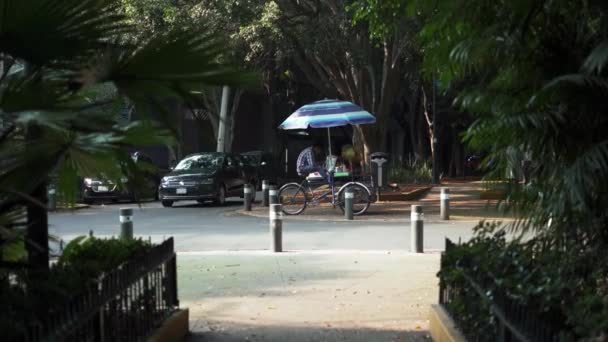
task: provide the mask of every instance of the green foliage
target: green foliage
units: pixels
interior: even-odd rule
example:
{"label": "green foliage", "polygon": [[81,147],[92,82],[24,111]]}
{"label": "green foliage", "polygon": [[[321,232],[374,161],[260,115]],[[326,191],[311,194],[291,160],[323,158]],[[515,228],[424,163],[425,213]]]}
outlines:
{"label": "green foliage", "polygon": [[140,239],[127,240],[119,239],[101,239],[90,236],[79,236],[72,240],[65,248],[58,261],[58,267],[68,268],[83,279],[93,279],[103,273],[114,269],[124,262],[143,254],[151,248],[150,244]]}
{"label": "green foliage", "polygon": [[[143,255],[152,248],[150,244],[140,239],[136,240],[101,239],[87,236],[80,236],[71,241],[66,247],[58,262],[48,273],[40,274],[35,271],[18,270],[10,275],[0,271],[0,303],[3,309],[0,313],[0,329],[5,332],[4,339],[13,340],[23,335],[19,333],[27,328],[26,324],[30,324],[49,315],[53,315],[55,310],[61,310],[68,300],[83,291],[102,275],[115,269],[124,263]],[[38,309],[42,306],[46,307],[49,313],[43,313]]]}
{"label": "green foliage", "polygon": [[[608,327],[608,317],[606,313],[608,289],[605,282],[607,271],[605,265],[608,260],[605,253],[588,252],[574,256],[570,249],[575,247],[577,243],[565,241],[558,249],[541,239],[524,240],[518,239],[508,241],[504,230],[492,224],[482,222],[476,229],[476,237],[447,251],[442,260],[441,270],[438,274],[440,281],[460,289],[455,295],[455,300],[447,307],[459,322],[459,327],[467,334],[490,337],[496,323],[489,314],[489,305],[496,302],[497,297],[504,296],[523,307],[539,320],[561,329],[564,337],[588,340],[602,337]],[[472,288],[467,278],[475,282],[484,292],[483,296]]]}
{"label": "green foliage", "polygon": [[371,37],[375,39],[382,39],[398,32],[400,27],[407,18],[403,15],[407,7],[405,0],[356,0],[347,6],[347,10],[353,12],[353,23],[358,24],[363,22],[368,23]]}
{"label": "green foliage", "polygon": [[[443,0],[435,1],[407,1],[407,9],[401,16],[422,21],[419,39],[423,53],[423,71],[429,80],[436,77],[445,94],[455,94],[454,107],[477,118],[463,137],[471,149],[489,152],[482,165],[489,171],[488,180],[519,178],[525,164],[529,166],[530,176],[526,185],[516,186],[491,181],[486,185],[504,187],[509,192],[505,207],[516,212],[520,218],[511,228],[520,232],[533,231],[535,239],[508,241],[502,231],[494,235],[483,228],[474,239],[447,254],[440,275],[443,281],[463,284],[468,275],[489,291],[483,296],[465,289],[451,305],[463,329],[493,339],[492,332],[496,324],[487,314],[494,293],[501,293],[525,306],[541,318],[554,319],[581,339],[603,340],[607,337],[606,312],[606,257],[608,216],[605,212],[608,202],[608,128],[606,95],[608,91],[608,7],[606,2],[593,0],[571,1],[566,0],[546,1]],[[386,35],[393,31],[395,20],[390,14],[405,1],[355,1],[355,18],[368,24],[373,35]]]}
{"label": "green foliage", "polygon": [[[118,185],[126,175],[130,184],[142,184],[144,170],[138,169],[128,155],[128,149],[136,146],[173,144],[172,133],[176,132],[174,114],[166,111],[165,106],[180,102],[198,102],[206,87],[219,85],[246,86],[255,79],[251,75],[240,72],[228,62],[226,46],[213,29],[199,24],[185,27],[159,24],[163,29],[143,31],[124,13],[133,10],[133,4],[146,4],[148,13],[166,5],[167,1],[32,0],[28,1],[7,0],[0,3],[0,139],[0,251],[4,241],[14,247],[24,235],[19,233],[30,226],[15,219],[25,204],[44,206],[44,199],[32,192],[52,179],[58,187],[59,201],[73,203],[79,188],[79,177],[102,176]],[[120,112],[136,108],[141,120],[128,123],[120,120]],[[162,10],[163,21],[170,22],[174,17],[169,10]]]}
{"label": "green foliage", "polygon": [[502,178],[512,169],[518,170],[524,160],[531,161],[532,180],[524,189],[513,188],[509,203],[527,220],[518,227],[545,230],[549,217],[559,218],[558,223],[551,227],[558,235],[571,224],[593,227],[597,215],[608,202],[608,184],[604,181],[608,175],[608,149],[607,136],[608,122],[603,114],[608,108],[604,100],[608,83],[605,72],[608,52],[606,6],[594,1],[554,1],[544,4],[522,0],[505,2],[480,1],[461,1],[415,2],[409,6],[412,13],[419,13],[426,21],[420,37],[426,46],[424,68],[437,70],[443,85],[452,86],[458,81],[457,97],[454,102],[459,109],[475,115],[477,119],[469,128],[465,138],[472,148],[489,151],[485,164],[492,172],[489,177]]}
{"label": "green foliage", "polygon": [[413,184],[430,184],[432,180],[432,167],[431,162],[415,160],[408,160],[404,162],[394,162],[389,166],[388,177],[390,182]]}

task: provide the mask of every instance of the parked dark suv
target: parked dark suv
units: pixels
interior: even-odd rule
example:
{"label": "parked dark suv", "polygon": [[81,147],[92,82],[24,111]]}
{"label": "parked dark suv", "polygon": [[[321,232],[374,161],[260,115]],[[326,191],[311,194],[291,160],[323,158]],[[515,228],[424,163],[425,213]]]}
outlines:
{"label": "parked dark suv", "polygon": [[120,186],[115,182],[104,177],[96,176],[84,177],[81,188],[81,200],[85,203],[92,203],[97,200],[104,201],[110,201],[127,200],[134,201],[144,198],[152,198],[157,199],[157,191],[160,180],[160,171],[155,165],[150,157],[138,152],[134,152],[131,156],[136,165],[143,176],[143,183],[135,189],[129,182],[127,177],[122,177]]}
{"label": "parked dark suv", "polygon": [[239,156],[228,153],[210,152],[189,155],[178,163],[171,172],[162,178],[159,190],[159,197],[164,207],[171,207],[174,202],[182,200],[196,200],[200,203],[211,200],[220,205],[225,203],[226,197],[233,196],[242,196],[244,184],[249,183],[255,183],[254,173],[251,167],[245,164]]}

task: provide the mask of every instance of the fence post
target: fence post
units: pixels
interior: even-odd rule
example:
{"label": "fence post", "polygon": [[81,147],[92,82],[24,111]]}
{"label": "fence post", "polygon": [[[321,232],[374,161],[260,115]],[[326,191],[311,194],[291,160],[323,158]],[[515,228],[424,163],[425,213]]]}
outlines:
{"label": "fence post", "polygon": [[282,252],[282,204],[271,204],[269,212],[270,227],[271,243],[271,250],[274,252]]}
{"label": "fence post", "polygon": [[133,239],[133,225],[132,218],[133,212],[132,208],[119,208],[120,232],[120,238],[126,240]]}
{"label": "fence post", "polygon": [[441,220],[449,220],[450,212],[449,214],[450,208],[450,189],[448,188],[441,188],[441,193],[440,198],[441,202],[440,211],[440,216]]}
{"label": "fence post", "polygon": [[269,181],[267,180],[262,180],[262,198],[263,196],[262,202],[263,206],[268,207],[269,205]]}
{"label": "fence post", "polygon": [[411,205],[411,232],[410,236],[411,242],[411,251],[417,253],[423,253],[423,209],[421,205]]}
{"label": "fence post", "polygon": [[244,210],[247,211],[251,211],[252,205],[252,195],[254,190],[252,186],[249,184],[245,184],[244,189]]}
{"label": "fence post", "polygon": [[269,196],[269,203],[270,205],[275,204],[279,204],[278,197],[278,190],[277,190],[275,185],[270,185],[269,188],[268,192]]}
{"label": "fence post", "polygon": [[344,195],[345,201],[345,211],[344,209],[345,215],[345,219],[348,220],[353,220],[353,207],[354,195],[353,191],[349,188],[347,188]]}

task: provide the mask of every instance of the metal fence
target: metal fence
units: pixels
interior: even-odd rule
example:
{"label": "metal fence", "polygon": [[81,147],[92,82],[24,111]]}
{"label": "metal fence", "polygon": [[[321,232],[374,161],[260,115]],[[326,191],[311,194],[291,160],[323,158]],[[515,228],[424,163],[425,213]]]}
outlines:
{"label": "metal fence", "polygon": [[[502,293],[493,292],[490,297],[486,288],[468,275],[465,269],[460,269],[465,281],[457,283],[446,283],[445,279],[440,279],[439,302],[448,312],[459,326],[463,323],[461,313],[452,312],[450,304],[457,302],[467,302],[467,308],[488,306],[489,310],[480,309],[478,313],[482,315],[491,315],[489,316],[473,316],[467,318],[478,323],[484,319],[486,323],[481,331],[462,331],[469,341],[496,341],[500,342],[523,341],[531,341],[548,342],[570,340],[565,332],[561,317],[552,317],[555,319],[544,319],[527,307],[514,301]],[[457,246],[451,241],[446,238],[446,253]],[[442,268],[444,266],[442,254]]]}
{"label": "metal fence", "polygon": [[82,293],[72,298],[66,306],[50,313],[45,321],[34,324],[28,329],[27,341],[143,341],[168,317],[175,311],[179,303],[177,297],[176,258],[173,237],[154,247],[146,254],[124,264],[113,272],[106,274],[97,282],[93,284]]}

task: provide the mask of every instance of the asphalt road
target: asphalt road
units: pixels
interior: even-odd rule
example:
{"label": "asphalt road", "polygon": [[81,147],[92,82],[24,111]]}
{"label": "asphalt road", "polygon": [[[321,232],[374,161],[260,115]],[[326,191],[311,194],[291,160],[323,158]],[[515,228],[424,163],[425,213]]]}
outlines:
{"label": "asphalt road", "polygon": [[[270,239],[267,219],[237,215],[233,212],[242,207],[242,199],[230,198],[226,206],[218,207],[211,204],[202,205],[195,202],[179,202],[172,208],[163,208],[159,202],[150,202],[141,204],[125,203],[106,205],[94,205],[89,208],[70,212],[51,213],[49,219],[50,226],[49,233],[66,241],[87,233],[92,230],[95,236],[107,237],[120,235],[118,209],[122,207],[134,207],[134,231],[136,236],[158,242],[171,236],[175,238],[177,252],[252,250],[262,250],[269,249]],[[283,222],[283,246],[285,250],[298,250],[302,251],[329,250],[357,251],[366,250],[391,251],[409,251],[410,241],[410,227],[408,223],[348,222],[290,221],[288,217]],[[425,223],[424,238],[424,247],[426,251],[436,251],[443,250],[445,236],[454,239],[469,239],[475,222],[430,223]],[[341,214],[336,210],[337,217]]]}

